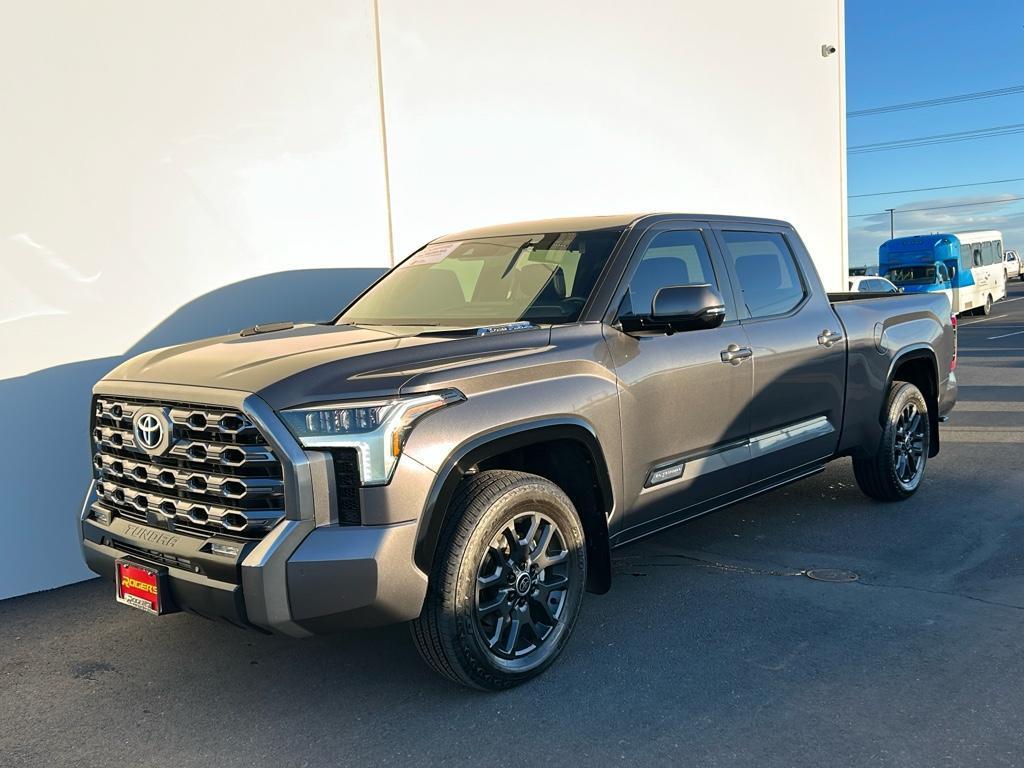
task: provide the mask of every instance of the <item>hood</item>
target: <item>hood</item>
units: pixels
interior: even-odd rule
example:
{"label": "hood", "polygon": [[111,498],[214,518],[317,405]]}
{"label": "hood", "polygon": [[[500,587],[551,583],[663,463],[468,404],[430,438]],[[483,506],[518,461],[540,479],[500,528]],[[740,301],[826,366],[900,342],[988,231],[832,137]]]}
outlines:
{"label": "hood", "polygon": [[426,372],[521,355],[525,350],[544,348],[551,337],[549,328],[481,336],[430,327],[378,327],[302,325],[287,329],[245,336],[234,334],[151,351],[132,358],[108,373],[105,380],[204,386],[259,394],[275,409],[311,403],[396,394],[413,377]]}

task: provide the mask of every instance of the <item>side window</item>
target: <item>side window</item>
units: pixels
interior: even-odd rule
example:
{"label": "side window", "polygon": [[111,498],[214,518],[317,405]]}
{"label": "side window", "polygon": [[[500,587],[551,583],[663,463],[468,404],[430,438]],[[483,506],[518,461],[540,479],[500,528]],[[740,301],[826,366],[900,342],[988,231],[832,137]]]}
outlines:
{"label": "side window", "polygon": [[619,315],[647,315],[651,310],[654,296],[659,288],[671,286],[709,284],[717,289],[718,285],[706,245],[700,232],[696,230],[663,231],[654,237],[645,250],[629,284],[628,290],[619,311]]}
{"label": "side window", "polygon": [[799,305],[806,295],[806,289],[793,255],[784,237],[778,233],[723,231],[723,236],[727,256],[732,262],[746,308],[752,319],[787,313]]}
{"label": "side window", "polygon": [[994,245],[992,241],[987,241],[982,244],[982,264],[985,266],[989,266],[995,264],[994,251]]}

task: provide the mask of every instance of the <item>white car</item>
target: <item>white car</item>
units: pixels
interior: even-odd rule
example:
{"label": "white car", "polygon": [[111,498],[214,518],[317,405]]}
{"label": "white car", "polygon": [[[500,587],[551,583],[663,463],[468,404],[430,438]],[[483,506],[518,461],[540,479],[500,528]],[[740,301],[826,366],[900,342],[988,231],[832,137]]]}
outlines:
{"label": "white car", "polygon": [[867,275],[865,276],[849,276],[849,292],[893,293],[902,293],[901,289],[885,278],[876,276]]}
{"label": "white car", "polygon": [[1015,250],[1009,250],[1004,253],[1003,259],[1005,275],[1007,280],[1011,279],[1015,277],[1024,282],[1024,268],[1022,268],[1021,260],[1018,254]]}

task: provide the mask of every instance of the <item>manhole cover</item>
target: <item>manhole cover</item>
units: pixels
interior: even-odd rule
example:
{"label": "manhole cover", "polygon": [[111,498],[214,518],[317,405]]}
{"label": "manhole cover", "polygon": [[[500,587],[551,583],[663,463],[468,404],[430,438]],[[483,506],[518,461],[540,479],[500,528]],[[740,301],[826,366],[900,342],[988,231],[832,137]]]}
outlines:
{"label": "manhole cover", "polygon": [[848,582],[857,581],[859,577],[857,573],[849,570],[839,569],[814,569],[806,571],[805,575],[814,580],[829,582]]}

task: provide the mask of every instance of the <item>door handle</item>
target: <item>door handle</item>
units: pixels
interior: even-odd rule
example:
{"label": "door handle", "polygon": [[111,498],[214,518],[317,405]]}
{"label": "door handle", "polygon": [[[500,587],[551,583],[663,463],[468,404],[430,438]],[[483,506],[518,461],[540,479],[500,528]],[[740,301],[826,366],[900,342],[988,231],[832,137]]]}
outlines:
{"label": "door handle", "polygon": [[740,347],[735,344],[730,344],[725,350],[721,351],[720,355],[722,362],[731,364],[735,366],[741,364],[745,359],[750,358],[753,354],[752,350],[747,347]]}
{"label": "door handle", "polygon": [[828,329],[824,329],[817,339],[818,344],[827,348],[831,348],[836,343],[842,341],[844,337],[842,333]]}

